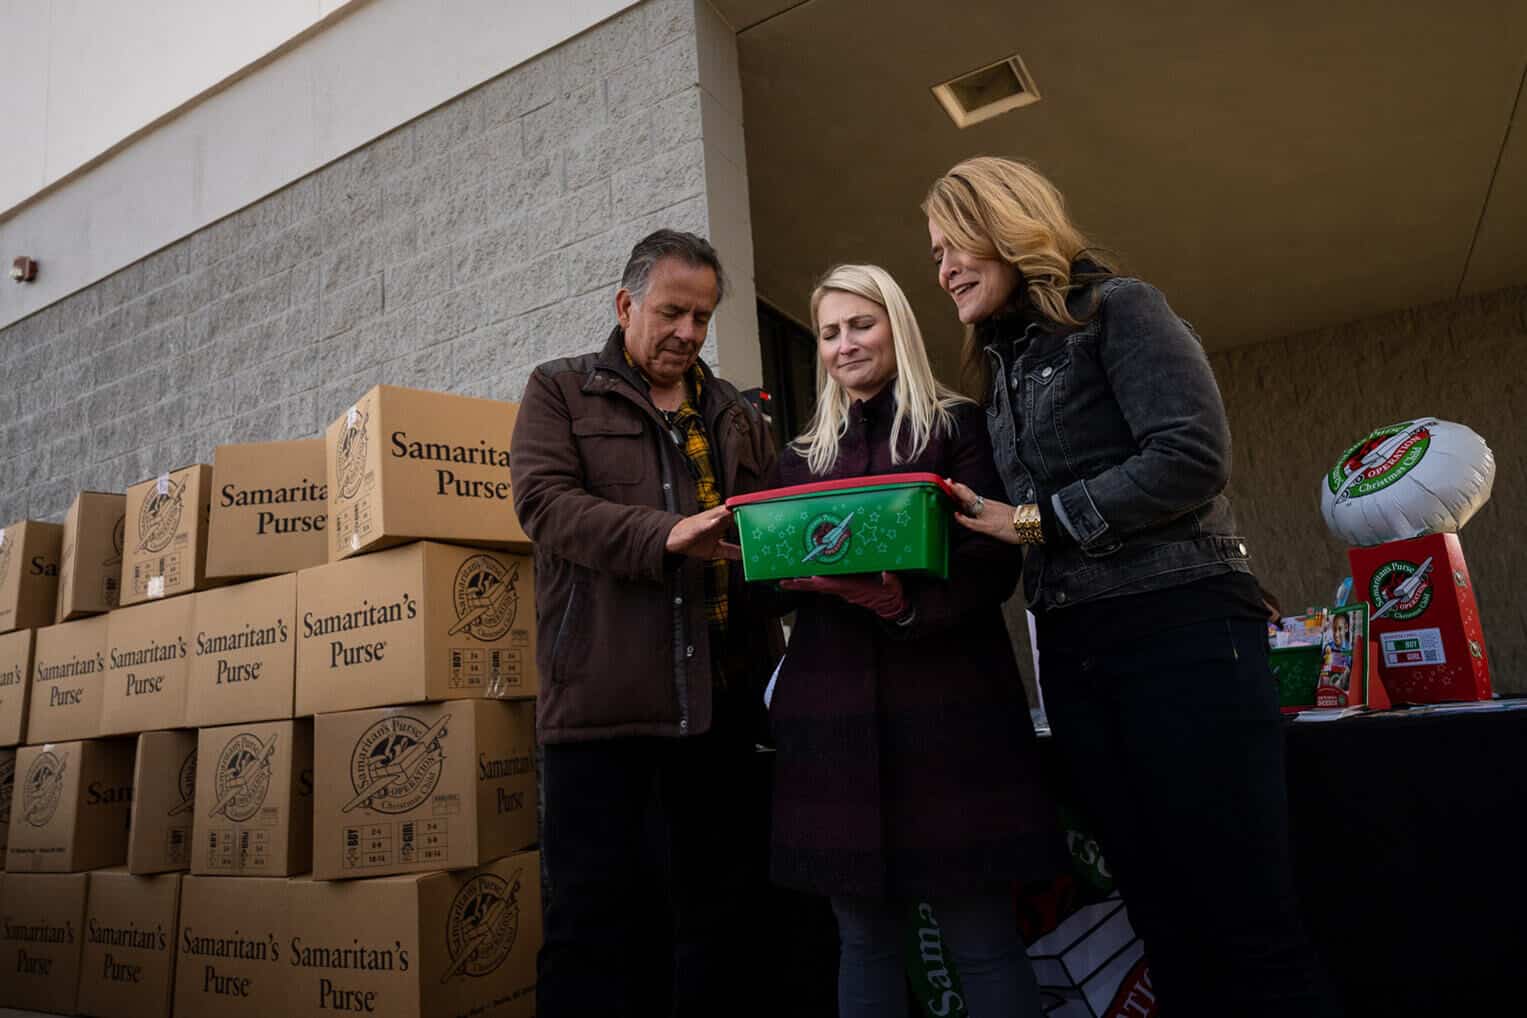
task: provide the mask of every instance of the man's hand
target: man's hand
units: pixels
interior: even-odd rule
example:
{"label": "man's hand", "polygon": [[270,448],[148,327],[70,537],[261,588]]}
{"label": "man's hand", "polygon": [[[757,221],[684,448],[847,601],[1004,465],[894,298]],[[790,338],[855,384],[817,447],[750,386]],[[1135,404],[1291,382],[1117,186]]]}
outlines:
{"label": "man's hand", "polygon": [[894,573],[883,572],[878,575],[853,575],[826,577],[816,576],[806,578],[781,580],[780,587],[788,590],[832,594],[854,604],[868,609],[884,619],[897,620],[906,614],[907,605],[901,581]]}
{"label": "man's hand", "polygon": [[723,505],[682,519],[669,533],[665,546],[667,552],[708,560],[719,558],[740,560],[741,553],[739,546],[723,539],[731,525],[732,519],[730,509]]}

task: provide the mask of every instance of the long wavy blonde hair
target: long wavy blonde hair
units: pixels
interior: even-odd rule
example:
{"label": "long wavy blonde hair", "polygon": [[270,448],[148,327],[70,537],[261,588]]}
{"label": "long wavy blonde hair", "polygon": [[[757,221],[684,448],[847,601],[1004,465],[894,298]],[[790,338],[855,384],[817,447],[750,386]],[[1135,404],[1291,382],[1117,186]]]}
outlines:
{"label": "long wavy blonde hair", "polygon": [[[999,258],[1016,267],[1021,274],[1027,300],[1032,309],[1056,324],[1081,325],[1068,309],[1066,297],[1074,287],[1071,265],[1084,252],[1106,274],[1113,272],[1108,261],[1092,248],[1085,234],[1072,222],[1059,189],[1036,169],[1025,162],[983,155],[958,163],[933,184],[920,208],[956,249],[982,258]],[[962,381],[972,395],[985,400],[991,386],[990,369],[973,328],[967,328],[961,358]]]}
{"label": "long wavy blonde hair", "polygon": [[[825,294],[836,291],[850,293],[874,302],[886,311],[893,342],[897,372],[893,382],[896,405],[890,435],[892,462],[898,465],[922,454],[935,430],[951,430],[954,425],[951,407],[970,401],[937,382],[931,369],[921,330],[904,292],[889,273],[876,265],[839,265],[828,272],[813,290],[810,303],[813,335],[820,335],[819,306]],[[840,442],[847,429],[851,399],[846,390],[827,373],[819,358],[816,368],[818,396],[812,423],[791,445],[804,456],[812,474],[823,475],[837,462]]]}

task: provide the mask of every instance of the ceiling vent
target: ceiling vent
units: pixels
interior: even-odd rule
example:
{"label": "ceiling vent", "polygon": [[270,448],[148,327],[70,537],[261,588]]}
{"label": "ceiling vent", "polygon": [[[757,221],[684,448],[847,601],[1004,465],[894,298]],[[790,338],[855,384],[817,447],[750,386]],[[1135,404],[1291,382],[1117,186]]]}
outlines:
{"label": "ceiling vent", "polygon": [[933,93],[956,125],[962,129],[1012,110],[1037,102],[1041,97],[1032,77],[1017,54],[932,87]]}

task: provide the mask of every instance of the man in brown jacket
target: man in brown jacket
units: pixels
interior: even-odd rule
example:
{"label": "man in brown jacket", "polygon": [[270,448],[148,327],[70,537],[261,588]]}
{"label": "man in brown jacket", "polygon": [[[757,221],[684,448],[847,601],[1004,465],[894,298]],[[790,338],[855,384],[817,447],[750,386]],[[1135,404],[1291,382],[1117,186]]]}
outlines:
{"label": "man in brown jacket", "polygon": [[542,848],[550,882],[544,944],[539,959],[538,1009],[542,1018],[650,1013],[636,969],[652,933],[650,892],[642,896],[649,829],[660,831],[659,857],[666,863],[673,935],[673,1014],[737,1014],[737,953],[752,845],[745,844],[746,776],[761,682],[777,656],[776,627],[751,606],[728,534],[732,522],[724,498],[760,488],[775,463],[772,443],[762,418],[731,384],[716,377],[698,357],[725,283],[716,251],[700,236],[661,229],[635,245],[615,299],[618,323],[600,352],[541,364],[527,383],[511,446],[515,511],[535,545],[540,687],[537,730],[544,749]]}

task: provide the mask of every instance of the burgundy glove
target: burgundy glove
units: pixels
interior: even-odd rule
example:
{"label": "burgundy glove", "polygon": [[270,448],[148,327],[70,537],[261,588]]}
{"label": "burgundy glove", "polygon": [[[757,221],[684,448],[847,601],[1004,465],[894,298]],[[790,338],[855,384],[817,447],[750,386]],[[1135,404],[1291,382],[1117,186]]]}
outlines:
{"label": "burgundy glove", "polygon": [[851,603],[868,609],[884,619],[897,620],[906,614],[907,604],[901,582],[897,576],[889,572],[881,572],[878,577],[871,575],[854,575],[825,577],[819,576],[781,581],[780,586],[786,590],[821,593],[835,595]]}

